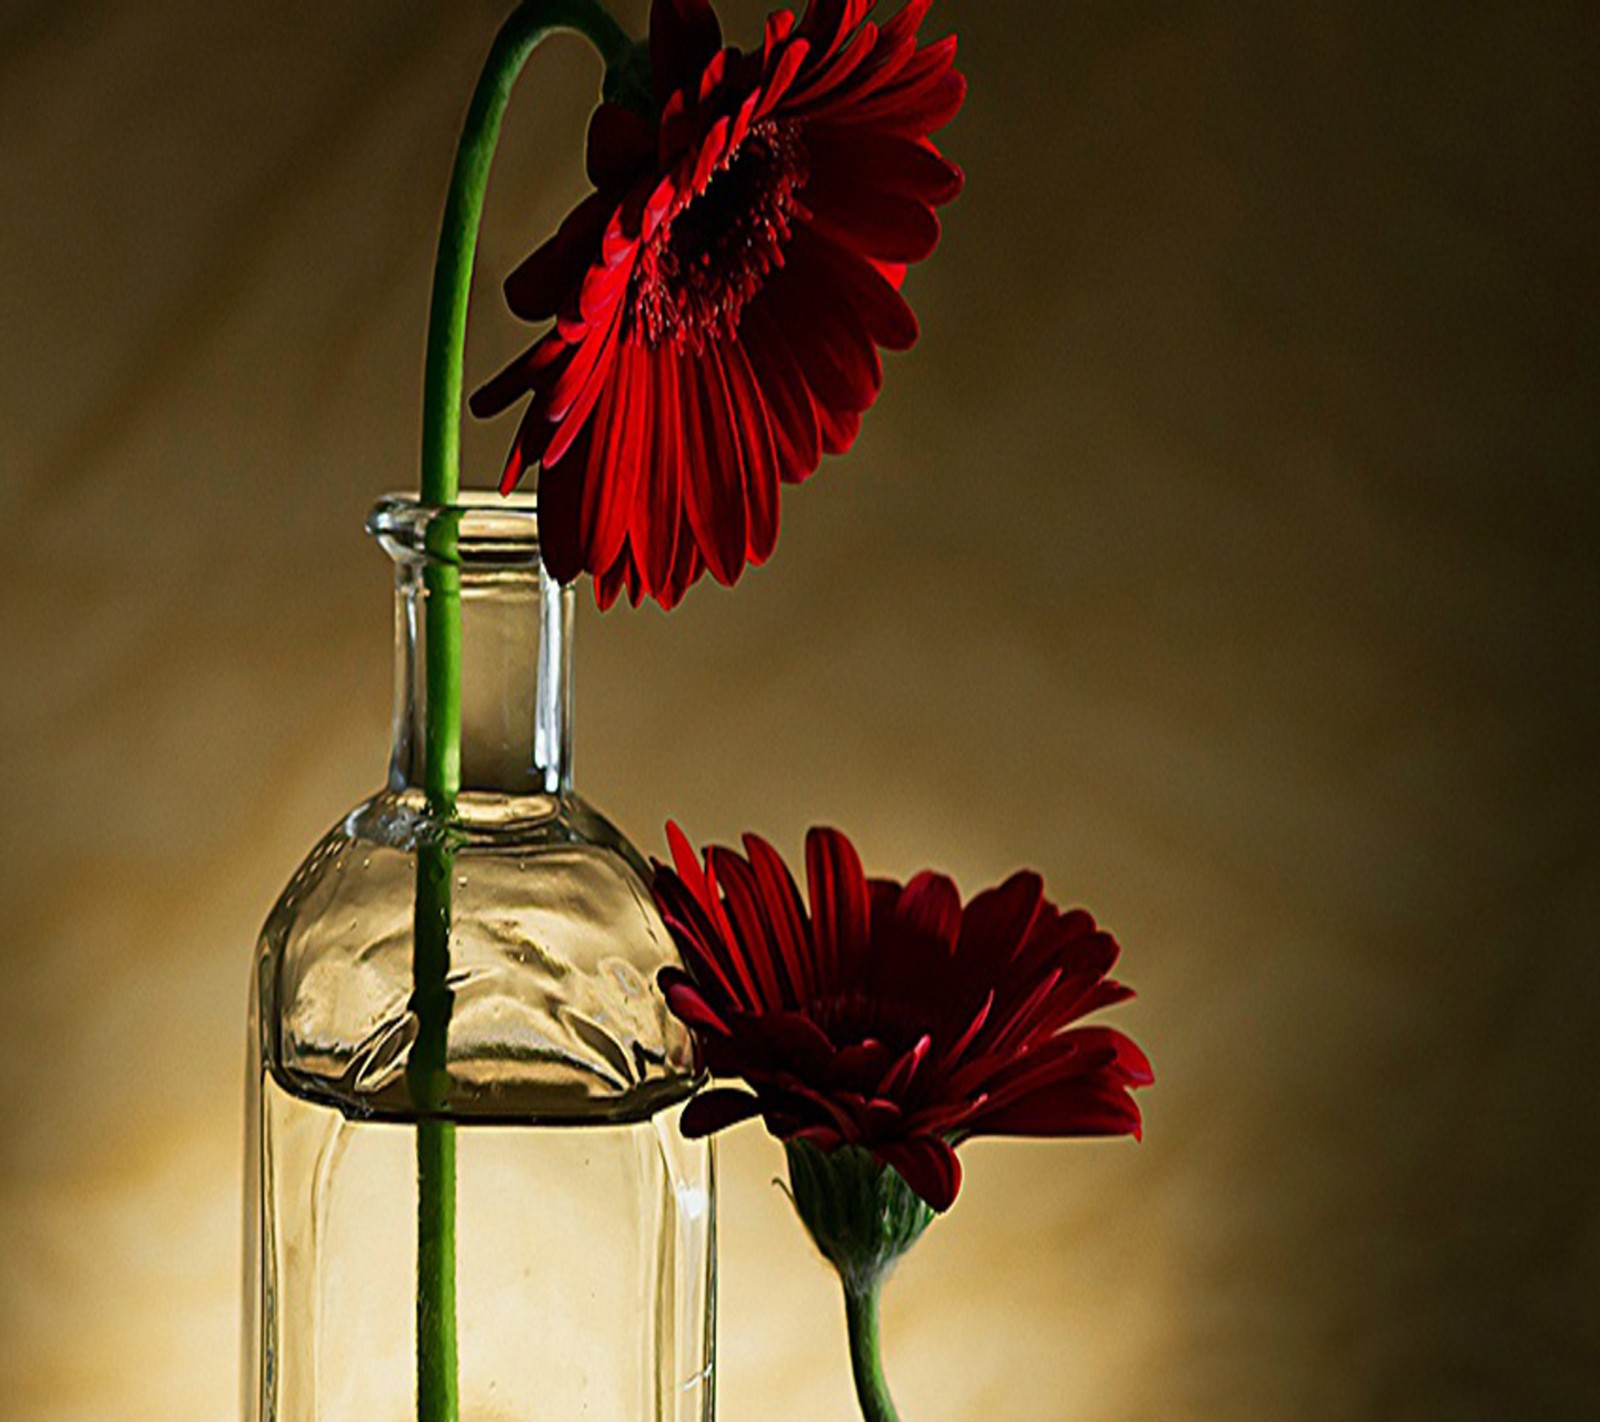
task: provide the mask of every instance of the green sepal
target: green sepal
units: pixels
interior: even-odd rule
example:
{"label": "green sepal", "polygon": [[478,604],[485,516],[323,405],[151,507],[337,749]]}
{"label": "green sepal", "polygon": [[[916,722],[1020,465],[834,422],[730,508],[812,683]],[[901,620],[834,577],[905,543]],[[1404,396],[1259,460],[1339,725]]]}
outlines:
{"label": "green sepal", "polygon": [[867,1149],[845,1145],[830,1153],[800,1141],[786,1143],[793,1204],[823,1256],[835,1267],[849,1292],[873,1292],[901,1257],[916,1242],[935,1215],[933,1209],[913,1191],[896,1170],[879,1162]]}

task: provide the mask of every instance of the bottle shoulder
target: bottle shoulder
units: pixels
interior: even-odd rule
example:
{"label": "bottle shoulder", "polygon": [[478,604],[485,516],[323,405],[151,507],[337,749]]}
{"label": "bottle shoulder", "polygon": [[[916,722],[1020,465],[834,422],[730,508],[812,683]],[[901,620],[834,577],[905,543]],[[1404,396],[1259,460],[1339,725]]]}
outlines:
{"label": "bottle shoulder", "polygon": [[657,973],[679,961],[670,935],[653,905],[642,857],[605,817],[576,796],[465,797],[453,821],[441,826],[416,791],[385,791],[354,808],[319,841],[292,877],[262,928],[256,970],[263,1061],[285,1088],[361,1116],[414,1118],[405,1071],[418,1026],[411,1004],[413,931],[419,858],[425,846],[447,852],[450,874],[448,1088],[436,1113],[462,1119],[508,1120],[639,1119],[687,1095],[696,1083],[691,1043],[657,988]]}

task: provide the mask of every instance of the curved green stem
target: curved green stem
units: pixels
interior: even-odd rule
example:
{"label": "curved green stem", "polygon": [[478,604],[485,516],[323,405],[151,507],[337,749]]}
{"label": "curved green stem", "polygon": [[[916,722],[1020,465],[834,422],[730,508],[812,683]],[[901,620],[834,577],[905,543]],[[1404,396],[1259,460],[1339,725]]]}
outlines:
{"label": "curved green stem", "polygon": [[422,500],[435,505],[453,504],[459,492],[460,418],[463,390],[463,359],[470,288],[490,168],[504,115],[514,84],[532,51],[548,36],[561,32],[578,33],[591,41],[609,69],[624,64],[633,45],[626,33],[596,0],[523,0],[496,36],[471,101],[451,178],[433,279],[424,394]]}
{"label": "curved green stem", "polygon": [[[460,575],[456,518],[445,513],[429,527],[425,571],[425,788],[436,831],[419,847],[413,942],[413,1004],[419,1032],[406,1073],[418,1119],[416,1142],[418,1188],[416,1401],[418,1422],[458,1422],[459,1396],[456,1334],[455,1126],[443,1116],[453,995],[449,982],[454,850],[448,832],[460,789],[461,679]],[[459,499],[461,408],[468,304],[489,173],[513,85],[533,50],[549,35],[566,30],[590,39],[612,72],[622,74],[635,57],[631,40],[596,0],[523,0],[497,34],[470,103],[451,178],[434,273],[426,353],[421,483],[422,502],[446,509]]]}
{"label": "curved green stem", "polygon": [[853,1375],[858,1399],[865,1422],[898,1422],[898,1416],[890,1395],[881,1360],[878,1305],[881,1283],[876,1280],[870,1283],[846,1284],[845,1291],[847,1326]]}

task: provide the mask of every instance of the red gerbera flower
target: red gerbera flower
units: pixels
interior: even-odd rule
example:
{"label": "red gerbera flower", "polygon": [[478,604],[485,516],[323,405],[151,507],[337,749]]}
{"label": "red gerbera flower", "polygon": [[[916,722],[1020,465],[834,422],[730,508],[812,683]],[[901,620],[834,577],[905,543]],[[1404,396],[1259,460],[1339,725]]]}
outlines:
{"label": "red gerbera flower", "polygon": [[725,50],[710,0],[654,0],[648,42],[658,121],[611,101],[597,109],[589,130],[588,168],[596,189],[505,283],[509,303],[523,319],[556,323],[535,346],[473,396],[473,412],[490,416],[531,395],[501,482],[506,492],[539,463],[541,543],[552,575],[563,582],[592,572],[600,603],[651,596],[670,608],[704,571],[726,585],[770,555],[778,534],[780,484],[804,481],[826,453],[846,451],[882,384],[880,349],[905,350],[917,339],[918,323],[899,290],[907,264],[930,256],[941,233],[934,209],[957,195],[963,176],[928,139],[959,110],[966,82],[954,69],[955,37],[919,47],[917,31],[933,0],[913,0],[881,26],[867,18],[876,0],[813,0],[801,21],[785,10],[770,17],[760,51]]}
{"label": "red gerbera flower", "polygon": [[1117,943],[1082,910],[1063,913],[1045,898],[1038,874],[1021,872],[963,905],[951,879],[926,871],[906,883],[866,878],[852,844],[835,829],[814,829],[806,842],[810,912],[776,851],[756,836],[744,837],[745,856],[719,846],[707,849],[703,868],[679,829],[668,825],[675,870],[657,865],[653,891],[688,970],[664,969],[660,982],[673,1012],[694,1030],[712,1076],[742,1078],[750,1091],[718,1086],[694,1098],[682,1118],[685,1134],[698,1137],[760,1113],[774,1136],[832,1152],[845,1145],[865,1148],[938,1211],[953,1203],[961,1178],[954,1147],[972,1135],[1077,1136],[1140,1134],[1141,1116],[1130,1092],[1154,1080],[1147,1058],[1131,1040],[1111,1027],[1072,1027],[1079,1018],[1133,994],[1106,976],[1118,955]]}

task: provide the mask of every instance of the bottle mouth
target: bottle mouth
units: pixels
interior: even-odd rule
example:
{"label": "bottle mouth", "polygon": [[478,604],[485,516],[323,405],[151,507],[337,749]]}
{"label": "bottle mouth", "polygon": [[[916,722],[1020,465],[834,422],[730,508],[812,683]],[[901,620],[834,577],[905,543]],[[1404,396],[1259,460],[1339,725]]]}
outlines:
{"label": "bottle mouth", "polygon": [[536,493],[517,493],[507,496],[488,491],[463,492],[454,503],[446,505],[424,504],[415,494],[389,494],[377,501],[366,520],[366,528],[395,560],[407,563],[432,563],[493,569],[537,568],[539,560]]}

